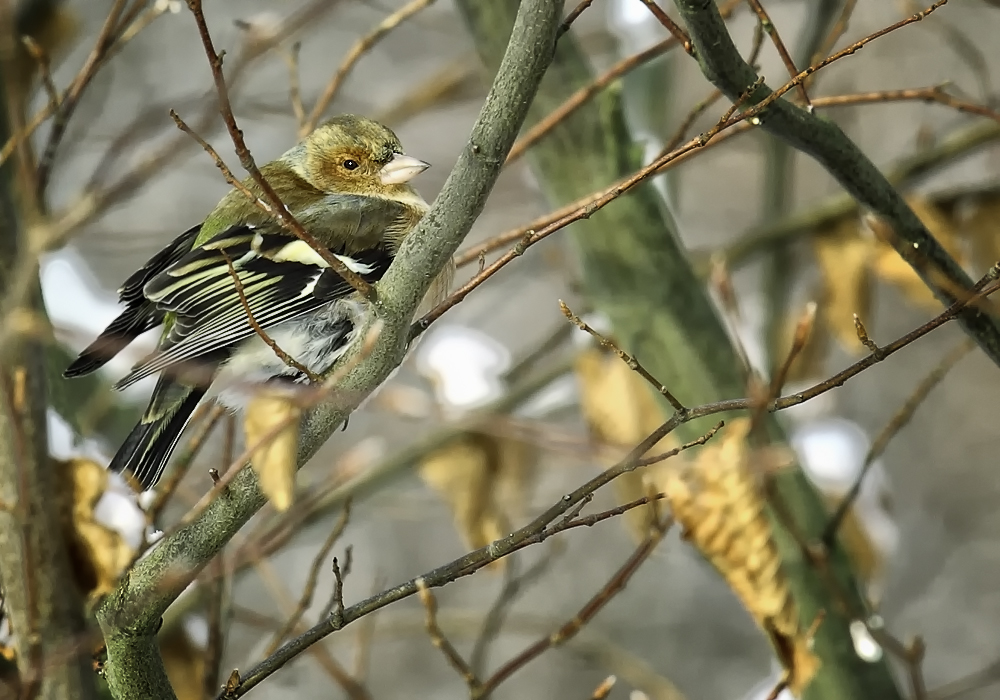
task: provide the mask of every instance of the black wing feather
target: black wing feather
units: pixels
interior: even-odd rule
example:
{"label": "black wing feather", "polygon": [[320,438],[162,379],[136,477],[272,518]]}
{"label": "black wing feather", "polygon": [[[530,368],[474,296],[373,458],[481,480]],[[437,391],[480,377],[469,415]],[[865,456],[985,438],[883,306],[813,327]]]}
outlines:
{"label": "black wing feather", "polygon": [[[334,271],[308,261],[307,256],[287,260],[278,253],[296,241],[285,234],[263,233],[252,227],[242,226],[228,229],[188,254],[145,284],[145,294],[162,311],[176,313],[176,319],[163,339],[158,351],[138,364],[115,388],[122,388],[169,367],[228,347],[255,334],[226,261],[230,262],[240,280],[246,302],[258,326],[268,328],[312,311],[352,293],[353,288]],[[370,283],[378,281],[391,264],[392,255],[386,248],[379,247],[347,255],[334,250]]]}
{"label": "black wing feather", "polygon": [[165,311],[158,308],[143,295],[143,287],[151,279],[182,259],[191,249],[202,226],[198,225],[188,230],[151,258],[118,289],[119,301],[126,303],[126,308],[90,345],[81,352],[78,358],[65,369],[63,375],[68,378],[89,374],[100,368],[125,347],[145,332],[163,323]]}

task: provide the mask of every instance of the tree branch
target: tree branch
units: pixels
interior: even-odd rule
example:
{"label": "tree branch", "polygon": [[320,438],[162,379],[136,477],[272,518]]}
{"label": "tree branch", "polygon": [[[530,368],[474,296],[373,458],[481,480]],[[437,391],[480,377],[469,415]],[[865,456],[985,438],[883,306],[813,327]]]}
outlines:
{"label": "tree branch", "polygon": [[[308,415],[303,424],[299,449],[299,465],[306,463],[363,398],[372,392],[400,363],[405,353],[410,320],[437,272],[445,266],[481,212],[552,55],[563,3],[549,0],[524,0],[503,62],[463,152],[429,213],[402,245],[386,276],[379,282],[374,316],[385,323],[373,350],[344,376],[336,395]],[[97,612],[108,645],[108,674],[114,693],[123,700],[173,698],[168,686],[153,693],[146,683],[148,665],[134,664],[138,655],[154,653],[160,616],[194,577],[265,502],[253,470],[244,468],[196,519],[159,543],[102,603]]]}
{"label": "tree branch", "polygon": [[[747,100],[753,105],[773,99],[757,116],[761,127],[817,160],[858,202],[886,221],[896,233],[892,244],[943,303],[949,305],[956,301],[959,292],[972,287],[972,281],[953,258],[948,254],[909,207],[899,193],[871,161],[837,126],[785,100],[772,98],[773,91],[762,83]],[[735,46],[713,0],[674,0],[696,47],[699,62],[706,77],[733,101],[758,79],[757,72],[743,60]],[[1000,365],[1000,330],[991,318],[976,307],[966,307],[958,318],[965,330],[994,362]],[[815,71],[808,69],[798,75],[803,79]],[[941,6],[947,0],[940,0],[931,9]],[[927,14],[923,13],[904,23],[909,23]],[[880,31],[880,36],[892,29]]]}

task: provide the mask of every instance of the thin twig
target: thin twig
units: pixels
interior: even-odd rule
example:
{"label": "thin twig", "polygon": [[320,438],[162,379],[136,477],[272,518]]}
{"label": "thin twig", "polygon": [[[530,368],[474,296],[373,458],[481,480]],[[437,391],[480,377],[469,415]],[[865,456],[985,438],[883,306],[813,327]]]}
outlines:
{"label": "thin twig", "polygon": [[659,454],[638,459],[635,464],[636,467],[648,466],[662,462],[679,454],[693,447],[703,445],[711,439],[725,425],[724,421],[720,421],[707,432],[699,437],[678,447]]}
{"label": "thin twig", "polygon": [[657,21],[667,30],[689,55],[693,55],[693,48],[689,37],[686,32],[669,17],[663,9],[659,7],[655,0],[641,0]]}
{"label": "thin twig", "polygon": [[[356,636],[355,653],[352,671],[355,678],[359,683],[364,683],[367,678],[370,664],[371,652],[377,622],[379,617],[376,613],[362,619],[359,624]],[[376,575],[373,579],[369,595],[374,595],[385,586],[386,581],[382,575]]]}
{"label": "thin twig", "polygon": [[261,339],[275,354],[278,358],[288,366],[302,373],[314,384],[321,384],[323,379],[282,350],[258,323],[255,318],[246,296],[242,281],[231,260],[224,250],[219,249],[226,262],[228,270],[250,326]]}
{"label": "thin twig", "polygon": [[[539,558],[534,564],[521,574],[517,572],[519,558],[510,558],[506,579],[501,590],[484,619],[479,634],[474,642],[468,665],[476,678],[485,674],[490,647],[500,634],[507,613],[520,595],[532,584],[538,581],[550,568],[564,548],[554,546],[553,551]],[[558,539],[555,544],[561,544]]]}
{"label": "thin twig", "polygon": [[851,17],[857,4],[857,0],[846,0],[840,16],[825,39],[821,42],[818,49],[809,60],[810,65],[816,63],[825,57],[830,54],[839,39],[846,32]]}
{"label": "thin twig", "polygon": [[553,633],[539,640],[500,668],[483,683],[478,693],[473,694],[474,700],[487,697],[505,680],[548,649],[562,645],[574,636],[616,595],[623,590],[632,576],[653,552],[669,528],[671,521],[658,523],[647,538],[639,546],[632,555],[597,594],[586,603],[573,618]]}
{"label": "thin twig", "polygon": [[315,129],[327,108],[358,61],[390,32],[403,22],[432,4],[436,0],[411,0],[407,4],[397,10],[383,20],[369,33],[360,39],[354,44],[329,82],[299,131],[300,138],[306,136]]}
{"label": "thin twig", "polygon": [[710,107],[719,99],[722,97],[723,93],[719,90],[715,89],[704,99],[695,105],[688,113],[678,126],[673,135],[668,141],[661,151],[661,155],[669,153],[676,149],[683,141],[691,125]]}
{"label": "thin twig", "polygon": [[24,46],[31,57],[38,65],[42,83],[47,95],[49,108],[54,112],[58,109],[61,99],[58,89],[55,84],[51,72],[51,66],[49,58],[42,47],[30,36],[24,35],[21,39]]}
{"label": "thin twig", "polygon": [[83,92],[103,64],[105,55],[116,41],[115,30],[129,0],[115,0],[107,15],[93,47],[84,64],[62,98],[52,111],[54,118],[48,138],[37,166],[35,186],[36,196],[40,199],[44,196],[59,145],[66,131],[70,118],[78,105]]}
{"label": "thin twig", "polygon": [[[522,156],[536,143],[597,94],[626,74],[664,54],[680,43],[676,38],[671,37],[639,53],[621,60],[596,78],[593,82],[577,91],[558,107],[536,123],[514,145],[507,156],[506,165],[508,166]],[[743,0],[728,0],[727,4],[720,6],[719,11],[723,18],[728,18]]]}
{"label": "thin twig", "polygon": [[822,540],[828,544],[832,543],[848,511],[859,495],[865,478],[874,462],[879,458],[895,435],[909,423],[918,408],[927,398],[930,393],[945,377],[975,346],[971,340],[965,339],[949,352],[938,364],[919,384],[874,440],[866,455],[861,469],[824,529]]}
{"label": "thin twig", "polygon": [[[1000,112],[971,102],[964,101],[942,92],[940,86],[932,87],[862,93],[812,98],[813,108],[854,106],[877,103],[910,100],[938,103],[960,111],[979,115],[1000,122]],[[456,255],[456,266],[462,267],[480,259],[483,255],[510,243],[527,239],[529,246],[538,231],[549,227],[581,209],[587,209],[586,215],[577,218],[586,218],[599,208],[594,205],[609,191],[605,189],[587,195],[573,202],[541,216],[525,225],[509,230],[461,252]],[[663,172],[669,167],[684,161],[691,151],[673,144],[674,148],[660,153],[654,162],[656,174]],[[744,122],[734,127],[737,131],[721,131],[700,148],[708,148],[718,145],[737,133],[745,133],[753,127]],[[745,257],[744,247],[748,245],[744,240],[731,247],[735,252],[726,255],[728,259],[735,258],[741,260]],[[768,238],[756,245],[754,249],[772,245]],[[619,186],[629,177],[618,182]],[[706,138],[707,133],[697,138]]]}
{"label": "thin twig", "polygon": [[208,627],[208,639],[205,650],[205,661],[203,673],[203,689],[205,697],[210,697],[218,691],[220,678],[221,665],[225,644],[225,628],[224,613],[229,579],[224,554],[220,552],[213,565],[209,567],[210,573],[206,582],[208,601],[207,617]]}
{"label": "thin twig", "polygon": [[445,300],[414,323],[410,338],[415,338],[433,322],[451,308],[459,303],[472,291],[516,258],[522,256],[526,249],[548,236],[574,222],[588,217],[651,176],[658,173],[669,163],[706,146],[724,129],[732,127],[750,114],[733,119],[733,114],[761,81],[757,81],[743,94],[713,127],[673,152],[655,160],[650,164],[603,190],[587,196],[561,209],[557,213],[567,212],[562,216],[556,218],[556,212],[545,217],[550,222],[539,230],[528,230],[514,247],[453,293]]}
{"label": "thin twig", "polygon": [[783,363],[773,378],[769,393],[769,399],[777,398],[781,392],[791,368],[795,360],[807,344],[812,333],[816,315],[817,307],[816,302],[809,302],[804,312],[796,324],[792,344]]}
{"label": "thin twig", "polygon": [[593,0],[581,0],[576,6],[575,8],[568,13],[557,31],[556,36],[557,39],[570,29],[571,25],[578,19],[581,14],[592,5]]}
{"label": "thin twig", "polygon": [[[232,462],[213,490],[207,493],[200,499],[165,537],[185,527],[196,519],[233,480],[248,463],[252,455],[262,446],[266,444],[300,418],[292,411],[289,417],[273,426],[254,444],[246,446],[243,452]],[[300,392],[303,396],[301,403],[304,410],[317,405],[330,395],[340,380],[371,353],[380,332],[380,326],[375,326],[369,332],[358,353],[326,379],[321,386],[311,391]]]}
{"label": "thin twig", "polygon": [[425,624],[428,635],[434,647],[441,651],[447,661],[469,687],[472,698],[479,697],[480,682],[466,662],[442,632],[437,622],[437,603],[433,594],[427,587],[422,578],[418,578],[416,582],[417,592],[419,598],[426,611]]}
{"label": "thin twig", "polygon": [[[761,25],[768,34],[789,74],[790,78],[794,79],[799,72],[777,29],[759,0],[746,0],[759,18]],[[807,109],[811,109],[811,104],[804,84],[799,84],[797,88],[803,104]]]}
{"label": "thin twig", "polygon": [[928,700],[953,700],[968,693],[1000,682],[1000,658],[981,669],[958,679],[947,683],[928,693]]}
{"label": "thin twig", "polygon": [[350,570],[352,559],[352,549],[349,545],[345,551],[345,565],[342,572],[337,556],[333,558],[331,567],[334,578],[334,585],[331,597],[321,616],[323,618],[329,617],[335,620],[343,620],[345,608],[344,601],[344,577]]}
{"label": "thin twig", "polygon": [[[216,52],[204,15],[201,0],[185,0],[196,22],[202,42],[215,82],[221,114],[231,138],[241,165],[260,189],[267,201],[249,194],[250,201],[256,204],[259,208],[275,217],[286,230],[305,242],[342,278],[360,294],[370,301],[374,300],[374,288],[359,275],[350,270],[330,250],[304,229],[291,213],[268,182],[264,178],[246,144],[243,135],[235,120],[222,67],[222,56]],[[204,148],[207,143],[199,139]],[[215,153],[217,164],[221,161]],[[194,134],[188,128],[187,133]]]}
{"label": "thin twig", "polygon": [[317,553],[313,560],[298,604],[281,629],[276,632],[263,656],[268,656],[273,653],[284,640],[295,628],[305,614],[312,601],[320,573],[330,552],[343,533],[348,523],[350,515],[350,500],[345,505],[341,515]]}
{"label": "thin twig", "polygon": [[686,410],[684,406],[665,386],[649,373],[638,361],[635,357],[622,350],[611,340],[598,332],[573,313],[561,299],[559,303],[562,312],[570,322],[589,334],[599,342],[601,346],[615,353],[630,369],[638,374],[664,396],[671,405],[677,412],[682,413]]}
{"label": "thin twig", "polygon": [[601,682],[595,689],[591,696],[590,700],[605,700],[608,696],[617,681],[616,675],[610,675]]}
{"label": "thin twig", "polygon": [[285,56],[288,64],[289,76],[289,98],[293,114],[296,120],[298,131],[301,135],[305,127],[306,116],[301,94],[301,88],[299,64],[299,59],[301,47],[301,42],[295,42],[289,51]]}

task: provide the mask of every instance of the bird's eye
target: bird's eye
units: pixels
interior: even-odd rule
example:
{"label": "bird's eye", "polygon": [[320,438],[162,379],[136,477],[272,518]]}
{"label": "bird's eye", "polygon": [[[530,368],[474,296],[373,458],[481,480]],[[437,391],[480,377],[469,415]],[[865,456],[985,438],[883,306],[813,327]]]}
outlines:
{"label": "bird's eye", "polygon": [[358,169],[359,165],[357,161],[350,159],[343,161],[343,166],[348,170],[352,170]]}

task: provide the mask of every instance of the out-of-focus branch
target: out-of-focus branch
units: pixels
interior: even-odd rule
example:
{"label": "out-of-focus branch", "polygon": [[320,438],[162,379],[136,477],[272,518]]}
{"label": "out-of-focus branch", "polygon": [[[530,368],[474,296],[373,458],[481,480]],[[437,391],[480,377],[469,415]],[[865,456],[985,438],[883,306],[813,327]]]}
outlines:
{"label": "out-of-focus branch", "polygon": [[[754,90],[749,101],[756,105],[771,100],[757,116],[762,128],[816,159],[852,196],[886,222],[896,234],[892,241],[894,248],[913,268],[944,304],[951,304],[956,300],[960,291],[969,289],[973,282],[957,263],[934,238],[898,192],[871,161],[836,125],[784,100],[773,98],[774,92],[763,83]],[[733,100],[758,79],[756,72],[740,56],[714,3],[707,0],[674,0],[698,49],[698,58],[706,77]],[[963,310],[960,320],[965,330],[994,362],[1000,365],[1000,329],[992,319],[974,306]],[[948,0],[940,0],[925,12],[876,34],[880,37],[891,30],[919,20]],[[803,79],[815,71],[811,68],[799,74]]]}
{"label": "out-of-focus branch", "polygon": [[[741,266],[773,246],[783,244],[796,237],[834,222],[859,210],[859,202],[848,193],[833,196],[802,212],[793,214],[753,229],[723,250],[724,257],[733,268]],[[957,130],[941,139],[934,145],[903,159],[890,169],[886,177],[894,185],[899,186],[910,182],[971,153],[984,145],[1000,141],[1000,122],[983,122]]]}
{"label": "out-of-focus branch", "polygon": [[[17,269],[30,246],[25,220],[38,214],[42,205],[34,199],[31,150],[24,144],[0,169],[0,308],[13,307],[35,333],[18,332],[0,355],[0,580],[4,594],[4,609],[12,627],[23,698],[93,698],[96,693],[89,661],[82,652],[89,634],[83,611],[82,599],[75,587],[60,520],[60,495],[67,485],[58,483],[48,455],[46,370],[44,344],[52,339],[42,303],[36,265],[28,268],[30,288],[24,299],[9,287],[22,273]],[[22,28],[15,20],[9,2],[0,3],[0,141],[23,126],[26,96],[17,92],[12,68]],[[59,9],[57,2],[36,2],[37,8],[21,8],[19,20],[28,15],[45,21],[27,10],[54,13]]]}
{"label": "out-of-focus branch", "polygon": [[[466,146],[431,210],[402,245],[394,262],[379,284],[374,316],[383,329],[369,354],[348,371],[337,387],[339,391],[304,419],[299,448],[299,464],[306,462],[348,416],[351,410],[380,384],[403,359],[409,335],[409,323],[437,271],[443,269],[481,211],[522,122],[540,80],[551,59],[562,3],[545,0],[525,0],[521,6],[517,30],[512,34],[501,72],[487,97]],[[170,697],[161,687],[154,696],[134,689],[148,690],[146,668],[129,662],[138,648],[152,654],[159,617],[193,578],[266,501],[253,470],[244,468],[198,517],[166,538],[138,564],[96,611],[108,643],[108,677],[113,689],[122,700]]]}
{"label": "out-of-focus branch", "polygon": [[[782,247],[775,247],[762,270],[760,278],[766,295],[764,331],[768,360],[772,370],[777,367],[785,350],[783,330],[794,279],[792,271],[795,261],[795,251]],[[786,141],[772,136],[767,138],[764,169],[764,190],[760,221],[771,222],[788,214],[790,200],[794,197],[793,185],[795,181],[793,174],[795,152]],[[794,62],[790,67],[793,79],[797,72],[793,66],[807,66],[836,21],[839,7],[845,0],[820,0],[811,10],[802,31]],[[792,60],[789,56],[786,65]]]}

